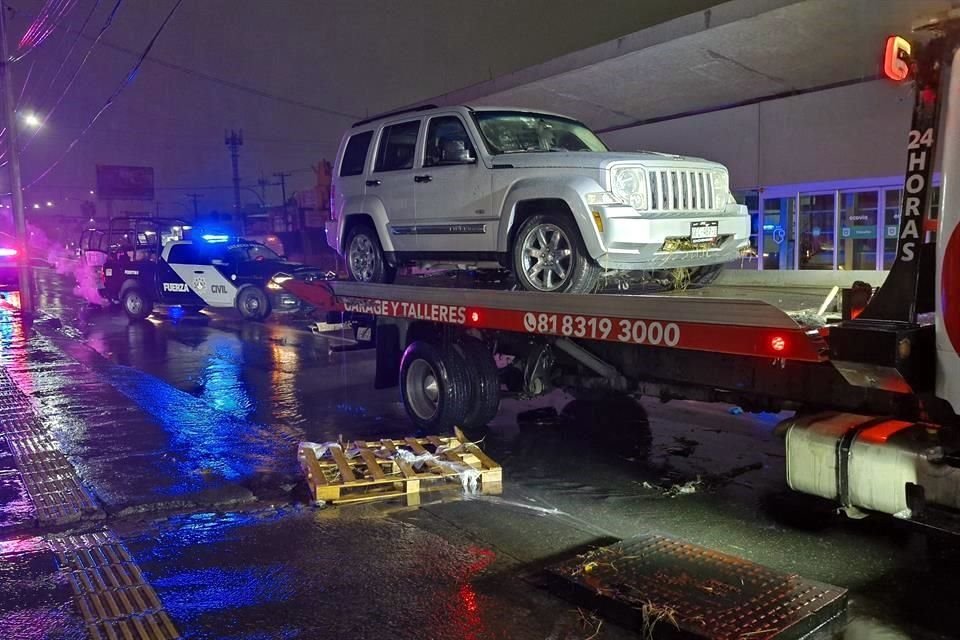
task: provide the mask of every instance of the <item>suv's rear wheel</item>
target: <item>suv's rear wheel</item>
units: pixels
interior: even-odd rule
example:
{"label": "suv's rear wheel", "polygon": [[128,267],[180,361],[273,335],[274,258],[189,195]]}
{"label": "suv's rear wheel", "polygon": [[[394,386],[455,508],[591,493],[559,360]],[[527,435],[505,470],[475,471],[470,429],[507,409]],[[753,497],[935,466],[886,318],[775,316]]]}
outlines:
{"label": "suv's rear wheel", "polygon": [[144,320],[152,313],[153,307],[152,301],[146,296],[141,288],[137,285],[128,287],[121,297],[121,303],[124,310],[128,317],[133,320]]}
{"label": "suv's rear wheel", "polygon": [[512,261],[515,278],[522,289],[531,291],[577,293],[586,293],[594,290],[602,271],[588,255],[578,229],[567,215],[548,213],[531,216],[523,222],[517,232],[512,250]]}
{"label": "suv's rear wheel", "polygon": [[387,264],[381,244],[374,228],[367,224],[357,224],[349,231],[346,242],[346,255],[347,269],[350,279],[361,282],[392,283],[396,276],[396,268]]}

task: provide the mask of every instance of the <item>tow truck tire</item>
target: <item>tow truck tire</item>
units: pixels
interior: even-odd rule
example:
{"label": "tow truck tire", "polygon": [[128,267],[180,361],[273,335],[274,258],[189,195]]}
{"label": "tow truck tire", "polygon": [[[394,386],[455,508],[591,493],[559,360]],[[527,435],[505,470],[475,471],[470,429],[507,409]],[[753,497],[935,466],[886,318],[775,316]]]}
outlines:
{"label": "tow truck tire", "polygon": [[153,303],[144,293],[140,286],[134,285],[127,288],[121,296],[121,304],[124,311],[131,320],[144,320],[153,312]]}
{"label": "tow truck tire", "polygon": [[462,425],[470,407],[471,397],[471,388],[467,373],[467,365],[459,351],[451,346],[441,347],[425,341],[415,341],[408,346],[402,357],[400,372],[400,384],[402,401],[409,416],[418,429],[431,433],[450,431],[453,427]]}
{"label": "tow truck tire", "polygon": [[480,340],[471,336],[464,336],[456,345],[467,365],[467,375],[471,390],[471,401],[462,425],[464,429],[472,429],[484,427],[495,418],[499,410],[500,394],[500,386],[499,373],[492,354]]}
{"label": "tow truck tire", "polygon": [[242,288],[237,296],[236,305],[242,317],[246,320],[260,321],[266,319],[269,315],[271,310],[269,300],[265,293],[258,287],[252,285]]}
{"label": "tow truck tire", "polygon": [[[516,233],[511,252],[511,260],[514,276],[521,289],[529,291],[565,293],[589,293],[594,291],[603,270],[589,256],[578,228],[569,215],[558,213],[546,213],[531,216],[522,223]],[[550,246],[544,255],[543,241],[545,237]]]}
{"label": "tow truck tire", "polygon": [[700,267],[694,270],[690,277],[690,281],[693,286],[704,287],[711,285],[718,279],[726,265],[722,264],[711,265]]}
{"label": "tow truck tire", "polygon": [[347,235],[344,255],[349,279],[360,282],[383,283],[391,284],[396,279],[397,269],[387,263],[383,249],[376,230],[370,225],[366,223],[358,223],[351,228]]}

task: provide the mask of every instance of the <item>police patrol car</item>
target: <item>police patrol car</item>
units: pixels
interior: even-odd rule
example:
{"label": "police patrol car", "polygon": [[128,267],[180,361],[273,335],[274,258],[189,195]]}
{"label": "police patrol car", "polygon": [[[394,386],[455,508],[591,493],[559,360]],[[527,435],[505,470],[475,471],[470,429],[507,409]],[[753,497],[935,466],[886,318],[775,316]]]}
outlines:
{"label": "police patrol car", "polygon": [[177,305],[188,311],[198,311],[204,307],[237,309],[245,319],[261,320],[276,311],[295,311],[301,307],[300,301],[280,286],[286,279],[315,269],[287,261],[264,244],[218,233],[201,233],[193,240],[191,227],[186,224],[172,224],[170,219],[123,218],[111,220],[110,231],[97,239],[98,250],[106,254],[102,267],[102,297],[120,304],[130,319],[145,319],[157,305]]}

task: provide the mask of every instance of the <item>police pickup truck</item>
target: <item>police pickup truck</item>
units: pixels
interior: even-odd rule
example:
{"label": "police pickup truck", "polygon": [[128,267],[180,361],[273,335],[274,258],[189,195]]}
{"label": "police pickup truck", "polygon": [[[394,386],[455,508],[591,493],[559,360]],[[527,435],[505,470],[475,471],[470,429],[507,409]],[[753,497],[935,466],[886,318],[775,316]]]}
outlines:
{"label": "police pickup truck", "polygon": [[262,320],[273,312],[295,311],[301,308],[301,302],[279,285],[294,275],[314,270],[304,265],[290,262],[263,244],[223,234],[205,233],[192,240],[189,225],[170,225],[168,220],[126,219],[111,222],[110,230],[100,241],[101,251],[107,254],[102,264],[102,286],[99,292],[104,298],[119,303],[130,319],[143,319],[150,315],[156,305],[181,306],[185,311],[195,312],[205,307],[237,309],[245,319]]}

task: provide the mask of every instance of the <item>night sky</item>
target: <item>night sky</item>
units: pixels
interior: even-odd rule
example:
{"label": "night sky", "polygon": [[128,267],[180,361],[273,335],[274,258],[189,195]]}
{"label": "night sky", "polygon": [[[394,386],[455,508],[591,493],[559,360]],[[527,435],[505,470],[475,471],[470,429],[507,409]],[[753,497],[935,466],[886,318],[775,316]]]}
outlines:
{"label": "night sky", "polygon": [[[245,141],[240,160],[242,184],[254,186],[262,174],[291,171],[290,189],[307,188],[315,182],[311,167],[323,158],[333,159],[339,138],[354,119],[416,102],[575,51],[714,4],[707,0],[341,0],[185,0],[159,37],[135,79],[57,167],[39,182],[37,178],[55,162],[120,84],[177,0],[122,0],[115,16],[67,94],[62,91],[115,5],[117,0],[79,0],[46,41],[14,65],[20,113],[35,111],[42,117],[63,93],[62,103],[22,153],[27,203],[53,198],[65,214],[93,187],[96,163],[154,166],[161,210],[172,215],[188,211],[187,192],[203,192],[202,209],[228,209],[231,203],[229,154],[224,144],[224,128],[244,129]],[[38,0],[7,0],[16,13],[9,24],[11,44],[15,46],[45,2]],[[267,189],[267,203],[279,202],[279,188]],[[244,201],[255,202],[257,197],[245,190]],[[78,30],[93,9],[82,35]]]}

